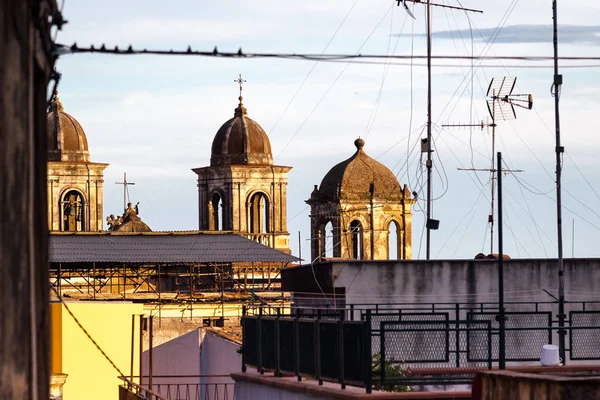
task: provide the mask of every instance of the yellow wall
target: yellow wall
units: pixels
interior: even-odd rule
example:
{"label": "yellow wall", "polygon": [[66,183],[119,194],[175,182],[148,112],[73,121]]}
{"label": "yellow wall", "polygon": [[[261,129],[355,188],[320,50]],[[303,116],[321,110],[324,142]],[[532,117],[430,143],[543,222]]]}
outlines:
{"label": "yellow wall", "polygon": [[[64,389],[64,400],[84,399],[93,400],[103,400],[118,399],[118,387],[122,381],[117,378],[119,374],[110,364],[79,327],[61,303],[51,303],[52,318],[52,373],[67,373],[68,375]],[[131,343],[131,322],[133,314],[138,315],[143,313],[143,305],[124,302],[77,302],[66,302],[69,308],[95,341],[125,375],[130,375]],[[138,375],[139,318],[136,319],[134,354],[134,375]]]}

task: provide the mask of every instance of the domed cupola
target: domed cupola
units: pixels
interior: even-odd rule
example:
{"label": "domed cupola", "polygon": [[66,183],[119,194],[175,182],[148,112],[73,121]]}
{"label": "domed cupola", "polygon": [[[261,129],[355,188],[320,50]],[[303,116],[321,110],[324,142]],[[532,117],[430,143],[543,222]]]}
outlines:
{"label": "domed cupola", "polygon": [[233,118],[224,123],[215,135],[212,145],[210,166],[192,169],[197,176],[199,229],[210,231],[232,231],[254,241],[289,254],[289,233],[287,229],[287,174],[292,167],[273,164],[271,145],[267,135],[260,125],[248,117],[248,113],[242,102],[242,85],[245,81],[240,75],[234,82],[239,84],[239,105],[235,110]]}
{"label": "domed cupola", "polygon": [[58,91],[50,107],[50,111],[47,115],[48,158],[49,161],[89,162],[90,158],[89,155],[87,138],[83,129],[77,120],[69,114],[65,112],[63,106],[58,97]]}
{"label": "domed cupola", "polygon": [[363,139],[357,138],[354,143],[357,149],[354,155],[346,160],[334,166],[324,177],[319,188],[312,196],[317,196],[321,200],[330,201],[349,200],[361,200],[398,201],[402,199],[402,194],[399,181],[393,173],[386,166],[367,155],[363,149],[365,143]]}
{"label": "domed cupola", "polygon": [[48,145],[47,180],[48,186],[47,203],[49,230],[54,231],[69,231],[74,232],[99,231],[103,229],[103,184],[104,180],[103,171],[109,164],[103,163],[91,162],[86,135],[78,121],[69,114],[65,112],[56,92],[47,115],[47,135]]}
{"label": "domed cupola", "polygon": [[401,186],[393,172],[381,163],[368,156],[363,149],[365,142],[359,138],[354,141],[357,150],[351,157],[330,169],[321,182],[320,186],[315,187],[306,203],[310,205],[311,233],[311,259],[336,258],[363,259],[410,259],[412,255],[412,215],[411,206],[415,202],[407,185]]}
{"label": "domed cupola", "polygon": [[273,165],[273,161],[270,142],[268,136],[260,125],[248,117],[247,111],[242,102],[243,98],[240,95],[239,100],[240,102],[234,113],[234,117],[223,124],[215,136],[212,145],[211,162],[211,166],[228,165]]}

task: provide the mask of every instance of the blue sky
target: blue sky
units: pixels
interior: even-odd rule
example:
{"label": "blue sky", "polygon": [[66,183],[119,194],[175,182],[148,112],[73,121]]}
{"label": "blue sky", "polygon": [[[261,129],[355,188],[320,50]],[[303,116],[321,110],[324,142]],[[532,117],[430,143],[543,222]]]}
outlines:
{"label": "blue sky", "polygon": [[[155,230],[193,230],[198,228],[196,175],[190,169],[209,165],[211,142],[220,125],[233,116],[239,90],[233,80],[241,73],[248,82],[244,87],[244,102],[251,118],[261,124],[270,137],[276,164],[294,166],[289,175],[288,222],[292,251],[297,255],[299,230],[304,259],[309,252],[309,218],[305,200],[331,167],[354,153],[353,141],[359,136],[366,140],[365,151],[392,169],[401,181],[425,198],[424,171],[419,154],[411,151],[421,139],[426,118],[426,71],[418,59],[412,68],[403,61],[393,61],[403,65],[330,63],[279,59],[219,59],[196,57],[126,56],[79,54],[61,56],[56,67],[63,74],[59,90],[65,110],[77,118],[87,133],[92,161],[111,163],[105,173],[105,215],[122,211],[122,187],[115,185],[125,171],[136,185],[130,188],[131,201],[140,202],[141,217]],[[435,155],[433,217],[441,221],[439,230],[432,232],[432,256],[436,258],[472,258],[476,253],[489,251],[489,174],[457,171],[457,168],[487,168],[490,164],[490,131],[439,128],[443,123],[478,122],[488,116],[484,95],[491,77],[517,76],[517,91],[534,94],[534,110],[517,109],[518,119],[498,122],[496,148],[503,153],[508,166],[525,172],[505,177],[505,252],[514,257],[556,257],[556,237],[554,177],[554,121],[550,63],[490,62],[472,72],[470,61],[433,63],[433,108]],[[56,40],[63,44],[123,46],[205,50],[269,52],[412,54],[424,55],[424,5],[414,5],[415,22],[392,0],[344,0],[285,2],[271,0],[241,1],[98,1],[65,1],[64,16],[69,21]],[[561,99],[561,124],[564,147],[564,254],[570,258],[574,223],[574,254],[578,257],[595,256],[600,230],[600,176],[596,122],[600,73],[597,67],[569,68],[563,63],[564,84]],[[551,0],[488,2],[462,0],[463,6],[482,9],[485,13],[466,16],[463,12],[433,8],[434,55],[551,55]],[[575,7],[559,2],[559,19],[565,39],[560,46],[561,55],[598,56],[600,4],[591,0],[580,0]],[[413,224],[413,257],[425,258],[422,237],[424,203],[415,208]],[[485,46],[492,32],[499,26],[503,27],[494,44]],[[439,0],[443,3],[457,5],[455,0]]]}

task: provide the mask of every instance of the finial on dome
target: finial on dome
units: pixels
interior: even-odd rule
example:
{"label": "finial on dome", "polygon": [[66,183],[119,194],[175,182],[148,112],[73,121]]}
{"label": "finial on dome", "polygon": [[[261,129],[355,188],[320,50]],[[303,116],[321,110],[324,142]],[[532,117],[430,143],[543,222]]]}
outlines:
{"label": "finial on dome", "polygon": [[52,107],[53,111],[64,112],[64,109],[62,104],[59,99],[58,95],[58,91],[56,90],[54,94],[54,98],[52,103]]}
{"label": "finial on dome", "polygon": [[359,138],[354,141],[354,144],[359,152],[364,147],[365,141],[359,137]]}
{"label": "finial on dome", "polygon": [[235,110],[234,112],[234,116],[238,117],[247,116],[247,110],[244,106],[242,102],[243,98],[241,95],[239,98],[239,102],[238,106]]}

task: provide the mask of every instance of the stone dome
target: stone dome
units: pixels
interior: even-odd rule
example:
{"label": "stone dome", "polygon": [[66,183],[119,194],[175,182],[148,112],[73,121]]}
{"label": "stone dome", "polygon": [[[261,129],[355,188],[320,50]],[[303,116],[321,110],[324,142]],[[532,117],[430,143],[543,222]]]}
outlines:
{"label": "stone dome", "polygon": [[249,165],[272,165],[273,161],[270,142],[268,136],[260,125],[248,117],[246,108],[242,104],[242,96],[239,97],[240,102],[234,113],[234,117],[223,124],[216,134],[212,143],[211,160],[211,166],[239,164]]}
{"label": "stone dome", "polygon": [[83,129],[77,120],[69,114],[65,112],[63,106],[58,97],[58,93],[56,93],[47,116],[48,157],[48,161],[64,161],[89,162],[89,155],[87,138]]}
{"label": "stone dome", "polygon": [[334,166],[324,177],[319,188],[311,197],[317,197],[320,201],[357,200],[365,201],[371,198],[371,191],[373,191],[373,199],[380,201],[401,201],[403,194],[400,184],[394,173],[383,164],[368,156],[363,149],[365,142],[359,138],[354,143],[357,149],[356,153],[348,159]]}

